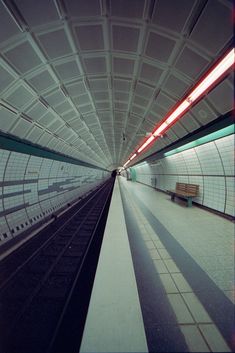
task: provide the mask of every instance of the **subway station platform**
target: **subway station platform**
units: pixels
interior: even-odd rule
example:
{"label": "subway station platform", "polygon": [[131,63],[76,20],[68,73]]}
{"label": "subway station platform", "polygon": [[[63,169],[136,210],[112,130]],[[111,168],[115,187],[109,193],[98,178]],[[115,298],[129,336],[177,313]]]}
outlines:
{"label": "subway station platform", "polygon": [[195,206],[187,208],[184,201],[171,202],[170,196],[142,184],[129,181],[119,175],[116,180],[91,298],[81,345],[80,352],[232,352],[235,344],[234,327],[234,224],[229,220]]}

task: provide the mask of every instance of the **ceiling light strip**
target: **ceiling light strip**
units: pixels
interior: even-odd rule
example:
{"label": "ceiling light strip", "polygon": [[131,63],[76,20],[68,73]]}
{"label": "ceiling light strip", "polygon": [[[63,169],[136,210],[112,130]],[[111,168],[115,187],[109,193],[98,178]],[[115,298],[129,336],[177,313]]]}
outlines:
{"label": "ceiling light strip", "polygon": [[219,81],[227,72],[234,64],[235,60],[235,49],[233,48],[225,55],[223,59],[218,62],[205,76],[198,84],[196,84],[192,90],[184,99],[171,113],[166,115],[166,117],[162,119],[161,123],[153,130],[152,134],[139,148],[133,155],[124,165],[125,166],[132,160],[149,145],[152,141],[157,139],[160,136],[174,124],[179,119],[186,113],[193,104],[201,98],[204,94],[209,92],[210,89],[216,85]]}
{"label": "ceiling light strip", "polygon": [[188,99],[192,102],[193,102],[197,99],[209,89],[234,63],[234,47],[215,67],[194,89],[188,96]]}
{"label": "ceiling light strip", "polygon": [[125,167],[130,163],[130,159],[122,166]]}
{"label": "ceiling light strip", "polygon": [[152,134],[145,142],[137,151],[139,153],[146,147],[154,140],[154,136]]}
{"label": "ceiling light strip", "polygon": [[137,155],[137,153],[134,153],[130,159],[130,161],[136,157]]}

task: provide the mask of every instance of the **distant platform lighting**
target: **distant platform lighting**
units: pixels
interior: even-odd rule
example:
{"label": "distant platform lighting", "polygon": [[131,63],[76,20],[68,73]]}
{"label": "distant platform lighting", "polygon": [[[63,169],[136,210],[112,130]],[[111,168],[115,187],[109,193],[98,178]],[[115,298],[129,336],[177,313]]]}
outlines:
{"label": "distant platform lighting", "polygon": [[191,106],[195,104],[206,94],[222,80],[229,70],[234,66],[235,58],[235,49],[233,48],[225,55],[216,62],[206,73],[186,96],[174,106],[172,110],[168,113],[154,129],[150,135],[134,153],[128,160],[124,165],[124,167],[128,164],[144,150],[152,142],[163,136],[163,134],[185,114],[189,110]]}

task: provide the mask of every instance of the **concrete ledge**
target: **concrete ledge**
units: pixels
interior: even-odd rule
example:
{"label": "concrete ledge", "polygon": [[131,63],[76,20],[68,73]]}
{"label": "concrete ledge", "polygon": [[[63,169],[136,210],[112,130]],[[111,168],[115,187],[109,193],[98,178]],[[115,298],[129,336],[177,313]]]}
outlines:
{"label": "concrete ledge", "polygon": [[115,184],[108,217],[94,284],[83,336],[80,352],[148,352],[146,338],[134,271],[121,199],[118,180],[117,178]]}

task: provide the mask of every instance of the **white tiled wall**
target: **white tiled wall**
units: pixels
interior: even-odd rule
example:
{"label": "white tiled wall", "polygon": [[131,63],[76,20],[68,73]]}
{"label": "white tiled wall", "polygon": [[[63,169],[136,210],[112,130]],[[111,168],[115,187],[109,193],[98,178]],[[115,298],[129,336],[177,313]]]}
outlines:
{"label": "white tiled wall", "polygon": [[74,201],[80,196],[101,183],[110,176],[109,173],[101,170],[48,159],[0,149],[0,245],[17,236],[40,221],[44,219],[54,212]]}
{"label": "white tiled wall", "polygon": [[234,180],[234,135],[230,135],[219,139],[173,155],[162,159],[151,165],[146,163],[135,166],[138,181],[148,185],[154,186],[153,180],[155,180],[157,188],[165,191],[169,189],[174,189],[177,181],[194,184],[198,184],[200,192],[198,197],[194,199],[194,201],[205,206],[233,216],[235,215],[234,206],[235,195]]}

